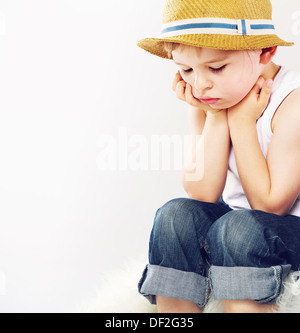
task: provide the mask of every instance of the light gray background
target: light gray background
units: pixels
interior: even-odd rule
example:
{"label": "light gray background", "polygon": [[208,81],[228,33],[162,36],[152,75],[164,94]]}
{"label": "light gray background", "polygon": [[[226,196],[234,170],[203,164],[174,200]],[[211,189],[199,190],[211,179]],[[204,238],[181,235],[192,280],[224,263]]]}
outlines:
{"label": "light gray background", "polygon": [[[148,144],[153,135],[184,135],[188,133],[186,118],[186,106],[175,98],[169,87],[176,69],[172,62],[154,57],[136,47],[136,41],[141,38],[159,34],[163,0],[113,0],[107,1],[91,0],[0,0],[0,253],[0,311],[74,312],[86,298],[93,296],[104,273],[124,265],[129,258],[146,257],[150,230],[156,209],[170,199],[185,195],[181,187],[180,171],[174,170],[99,170],[99,157],[103,149],[103,138],[120,139],[120,129],[126,130],[129,138],[144,138]],[[300,72],[299,54],[300,48],[300,6],[297,0],[273,0],[274,20],[281,37],[297,43],[293,48],[280,49],[276,61]],[[134,146],[129,146],[128,155],[134,151]]]}

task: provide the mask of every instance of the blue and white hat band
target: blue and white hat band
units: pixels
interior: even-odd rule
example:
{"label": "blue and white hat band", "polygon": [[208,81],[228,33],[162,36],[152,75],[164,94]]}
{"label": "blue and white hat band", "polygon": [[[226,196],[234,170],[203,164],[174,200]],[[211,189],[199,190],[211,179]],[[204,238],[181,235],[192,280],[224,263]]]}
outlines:
{"label": "blue and white hat band", "polygon": [[218,18],[197,18],[193,19],[188,19],[177,21],[167,23],[162,26],[161,38],[179,36],[179,35],[202,34],[213,34],[236,35],[245,35],[249,36],[266,35],[272,35],[276,34],[274,24],[273,26],[272,20],[261,20],[263,19],[255,20],[238,20]]}

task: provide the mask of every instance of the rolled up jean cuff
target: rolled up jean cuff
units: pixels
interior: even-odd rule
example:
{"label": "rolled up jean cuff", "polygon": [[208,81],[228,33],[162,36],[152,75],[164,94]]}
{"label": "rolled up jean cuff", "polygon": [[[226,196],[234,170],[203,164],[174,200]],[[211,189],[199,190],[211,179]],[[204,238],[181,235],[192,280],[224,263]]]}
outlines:
{"label": "rolled up jean cuff", "polygon": [[207,303],[210,291],[209,286],[209,279],[196,273],[182,271],[170,268],[148,264],[145,269],[142,277],[139,283],[139,292],[149,300],[151,304],[156,304],[156,295],[183,300],[186,300],[197,304],[202,309]]}
{"label": "rolled up jean cuff", "polygon": [[271,304],[275,302],[280,293],[283,279],[288,275],[291,269],[291,265],[284,265],[280,266],[273,266],[269,268],[241,267],[234,267],[212,266],[210,268],[210,281],[213,295],[215,299],[232,300],[254,300],[263,304]]}

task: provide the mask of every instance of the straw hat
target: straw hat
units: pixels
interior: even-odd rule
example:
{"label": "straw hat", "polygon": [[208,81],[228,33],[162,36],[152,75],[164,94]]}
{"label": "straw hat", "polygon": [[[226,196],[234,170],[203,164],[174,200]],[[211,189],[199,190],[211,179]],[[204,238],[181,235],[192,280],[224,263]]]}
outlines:
{"label": "straw hat", "polygon": [[171,42],[207,48],[227,50],[243,50],[260,49],[275,46],[291,46],[295,44],[286,42],[277,36],[274,25],[272,22],[272,6],[270,0],[166,0],[164,6],[162,23],[163,23],[161,34],[156,38],[146,38],[139,41],[138,46],[147,51],[162,58],[169,58],[168,53],[164,47],[164,42]]}

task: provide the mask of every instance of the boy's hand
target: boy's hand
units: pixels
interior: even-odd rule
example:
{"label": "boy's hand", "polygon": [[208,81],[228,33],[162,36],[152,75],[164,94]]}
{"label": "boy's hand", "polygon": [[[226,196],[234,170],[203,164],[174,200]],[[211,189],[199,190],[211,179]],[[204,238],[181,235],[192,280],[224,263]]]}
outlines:
{"label": "boy's hand", "polygon": [[269,79],[265,81],[263,77],[260,77],[252,89],[246,97],[239,103],[228,110],[228,119],[229,123],[240,122],[246,122],[255,123],[261,116],[265,110],[268,104],[270,98],[272,87],[273,81]]}
{"label": "boy's hand", "polygon": [[190,85],[184,81],[179,71],[176,74],[172,84],[172,90],[176,93],[176,97],[194,107],[201,109],[205,111],[209,111],[212,113],[216,113],[220,111],[212,108],[208,105],[204,104],[197,99],[193,96],[192,89],[191,85]]}
{"label": "boy's hand", "polygon": [[179,71],[178,71],[175,76],[172,86],[172,90],[176,93],[176,97],[181,100],[186,102],[190,105],[194,107],[196,107],[203,108],[203,104],[193,96],[191,86],[184,81]]}

